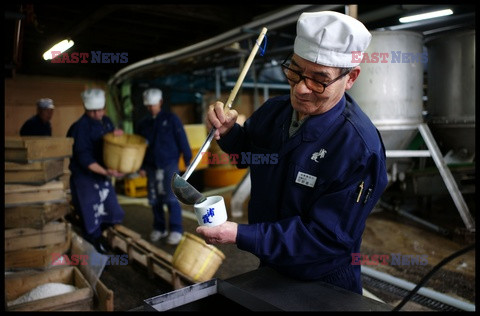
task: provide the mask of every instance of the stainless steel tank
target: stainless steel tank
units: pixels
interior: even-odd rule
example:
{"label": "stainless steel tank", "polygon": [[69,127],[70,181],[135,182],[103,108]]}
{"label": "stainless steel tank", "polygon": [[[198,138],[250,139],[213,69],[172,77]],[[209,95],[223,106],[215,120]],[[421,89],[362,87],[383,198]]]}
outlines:
{"label": "stainless steel tank", "polygon": [[[408,128],[422,123],[423,99],[423,72],[426,61],[423,49],[423,36],[419,33],[407,31],[372,31],[372,40],[366,52],[369,59],[361,63],[361,73],[351,89],[347,91],[357,102],[362,109],[379,129],[383,139],[386,149],[395,150],[406,149],[417,132],[416,128]],[[375,52],[378,60],[374,60]]]}
{"label": "stainless steel tank", "polygon": [[460,152],[465,158],[474,157],[475,149],[475,30],[463,30],[435,37],[425,43],[428,53],[428,82],[427,87],[428,93],[427,110],[429,114],[429,125],[436,140],[445,156],[449,151]]}

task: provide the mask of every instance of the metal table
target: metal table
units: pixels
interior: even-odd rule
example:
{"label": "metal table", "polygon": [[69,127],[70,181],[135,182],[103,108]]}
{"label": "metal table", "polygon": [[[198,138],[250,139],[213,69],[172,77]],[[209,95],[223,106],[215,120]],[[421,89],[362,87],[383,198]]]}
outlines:
{"label": "metal table", "polygon": [[204,310],[225,311],[239,310],[252,311],[391,311],[393,307],[369,298],[320,281],[300,281],[284,276],[269,268],[263,267],[226,280],[214,279],[154,297],[145,300],[145,305],[134,310],[164,311],[168,310],[183,311],[200,311]]}

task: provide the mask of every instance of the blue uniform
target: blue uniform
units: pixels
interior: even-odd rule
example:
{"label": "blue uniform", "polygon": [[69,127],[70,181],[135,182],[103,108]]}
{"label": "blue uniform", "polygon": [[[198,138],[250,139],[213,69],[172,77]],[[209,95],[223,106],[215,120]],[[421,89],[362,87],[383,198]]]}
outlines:
{"label": "blue uniform", "polygon": [[35,115],[26,121],[22,126],[20,130],[20,135],[23,136],[52,136],[51,123],[49,122],[43,122],[39,116]]}
{"label": "blue uniform", "polygon": [[70,182],[73,205],[82,218],[84,225],[84,232],[87,240],[93,241],[101,236],[102,229],[110,225],[121,223],[124,217],[124,212],[118,202],[115,190],[108,178],[99,174],[93,172],[88,169],[88,165],[96,162],[103,166],[103,136],[107,133],[114,131],[114,126],[110,118],[104,116],[101,121],[95,120],[84,114],[81,118],[72,125],[67,133],[67,137],[74,137],[73,152],[69,168],[71,172]]}
{"label": "blue uniform", "polygon": [[293,111],[289,95],[270,99],[245,122],[244,127],[237,125],[218,142],[225,152],[239,155],[239,163],[250,167],[252,187],[248,213],[249,225],[239,224],[237,236],[237,248],[248,251],[260,258],[261,264],[269,266],[282,273],[304,280],[321,280],[358,293],[362,293],[360,266],[352,264],[352,253],[358,253],[367,217],[379,199],[387,184],[385,149],[379,133],[373,124],[349,95],[345,94],[338,104],[326,113],[309,117],[291,138],[288,133]]}
{"label": "blue uniform", "polygon": [[154,214],[154,218],[153,229],[162,232],[166,230],[166,226],[164,214],[163,205],[166,204],[170,212],[169,221],[169,229],[176,232],[183,233],[181,206],[171,188],[171,180],[174,174],[179,172],[178,167],[178,163],[181,153],[183,154],[185,165],[189,166],[192,154],[184,128],[180,120],[174,113],[168,112],[161,110],[154,119],[150,114],[138,122],[137,133],[147,139],[148,145],[142,167],[147,173],[148,198]]}

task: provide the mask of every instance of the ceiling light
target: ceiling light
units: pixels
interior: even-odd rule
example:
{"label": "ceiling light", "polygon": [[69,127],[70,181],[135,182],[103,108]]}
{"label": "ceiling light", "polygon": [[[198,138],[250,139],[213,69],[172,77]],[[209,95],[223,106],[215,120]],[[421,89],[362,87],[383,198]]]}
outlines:
{"label": "ceiling light", "polygon": [[56,44],[44,53],[43,56],[44,60],[48,60],[52,59],[52,52],[58,52],[62,53],[67,50],[74,45],[74,42],[72,40],[68,40],[66,39]]}
{"label": "ceiling light", "polygon": [[445,16],[453,14],[453,11],[450,9],[446,9],[444,10],[436,11],[427,13],[409,16],[400,18],[399,21],[402,23],[407,23],[422,20]]}

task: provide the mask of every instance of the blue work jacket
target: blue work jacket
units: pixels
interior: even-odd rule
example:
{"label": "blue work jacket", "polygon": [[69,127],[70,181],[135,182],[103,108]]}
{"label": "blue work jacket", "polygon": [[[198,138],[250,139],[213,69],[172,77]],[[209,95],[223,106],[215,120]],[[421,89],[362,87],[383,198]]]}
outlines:
{"label": "blue work jacket", "polygon": [[110,118],[104,115],[101,121],[95,120],[84,114],[81,118],[74,123],[67,132],[67,137],[74,137],[73,152],[70,164],[71,175],[70,182],[72,197],[72,201],[76,211],[80,214],[84,224],[85,233],[85,237],[90,240],[100,237],[102,225],[107,224],[111,225],[121,223],[124,217],[124,212],[118,202],[114,188],[107,177],[96,173],[88,169],[89,165],[95,162],[105,167],[103,159],[103,136],[107,133],[114,131],[114,126]]}
{"label": "blue work jacket", "polygon": [[67,133],[67,137],[74,137],[73,153],[69,167],[73,175],[79,173],[88,174],[97,177],[103,177],[87,169],[89,165],[96,162],[105,167],[103,160],[103,136],[108,133],[113,132],[114,128],[114,124],[109,117],[103,116],[102,121],[95,120],[84,114],[71,126]]}
{"label": "blue work jacket", "polygon": [[154,119],[151,115],[148,115],[139,122],[137,128],[137,133],[147,139],[148,145],[142,167],[142,169],[151,168],[158,169],[162,169],[173,164],[178,164],[181,153],[183,154],[185,165],[188,166],[192,157],[191,149],[184,129],[181,120],[173,113],[161,110]]}
{"label": "blue work jacket", "polygon": [[238,155],[239,167],[250,167],[252,185],[248,213],[249,224],[238,224],[237,248],[256,254],[263,264],[271,267],[282,273],[304,280],[319,280],[342,267],[352,269],[358,285],[339,285],[358,292],[360,281],[360,266],[351,266],[352,258],[351,254],[359,252],[366,219],[386,187],[387,181],[385,149],[378,130],[349,95],[345,94],[336,106],[325,113],[309,117],[291,138],[288,133],[293,111],[289,95],[271,98],[249,118],[242,127],[237,124],[218,143],[225,152]]}
{"label": "blue work jacket", "polygon": [[49,122],[43,122],[39,116],[35,115],[27,120],[22,126],[20,130],[20,135],[23,136],[52,136],[51,123]]}

